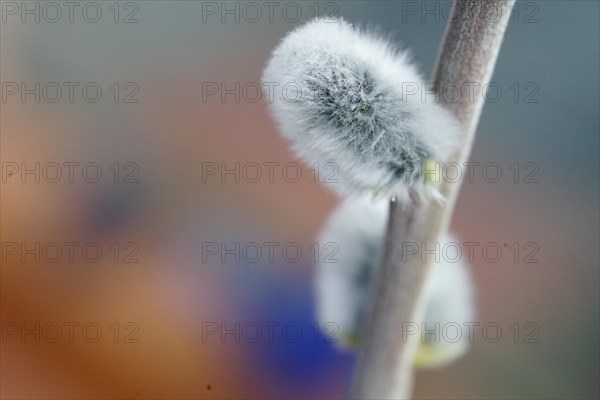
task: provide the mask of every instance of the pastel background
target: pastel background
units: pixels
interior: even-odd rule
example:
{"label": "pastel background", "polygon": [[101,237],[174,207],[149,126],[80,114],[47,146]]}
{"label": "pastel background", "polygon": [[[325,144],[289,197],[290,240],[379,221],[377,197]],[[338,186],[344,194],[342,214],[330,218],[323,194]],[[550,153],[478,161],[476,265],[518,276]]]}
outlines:
{"label": "pastel background", "polygon": [[[276,2],[272,21],[262,1],[260,18],[242,2],[159,1],[95,2],[103,13],[96,24],[82,18],[83,1],[75,10],[73,23],[64,15],[54,23],[28,16],[24,23],[3,0],[0,33],[0,79],[4,97],[0,104],[1,226],[0,310],[2,325],[0,360],[0,396],[4,399],[225,399],[342,398],[347,389],[356,357],[341,353],[316,330],[312,283],[315,237],[339,199],[314,180],[314,171],[304,165],[297,183],[281,167],[298,162],[278,134],[262,100],[254,102],[254,92],[203,98],[208,82],[230,88],[257,83],[271,50],[285,33],[315,16],[331,13],[357,23],[378,26],[398,44],[411,49],[425,76],[430,76],[446,21],[449,2],[355,1],[333,2]],[[477,293],[479,323],[496,322],[504,330],[497,344],[485,340],[478,329],[470,354],[448,368],[417,374],[415,399],[591,399],[599,397],[599,231],[599,2],[579,1],[518,1],[493,78],[503,95],[486,103],[471,159],[475,162],[500,164],[503,175],[497,183],[487,182],[477,168],[474,182],[463,186],[451,229],[464,241],[519,244],[521,251],[517,261],[509,251],[496,263],[487,262],[478,252],[472,267]],[[36,244],[73,242],[98,244],[104,252],[97,263],[86,261],[78,250],[72,263],[65,255],[57,262],[11,254],[10,243]],[[97,183],[86,182],[76,167],[73,183],[64,175],[56,184],[19,171],[10,177],[10,166],[97,162],[103,172]],[[203,254],[203,242],[221,244],[279,242],[273,261],[264,254],[257,263]],[[6,93],[11,83],[79,82],[72,104],[65,96],[56,103]],[[265,166],[258,182],[206,174],[207,165],[242,166],[278,162],[271,183]],[[233,334],[207,336],[207,330],[224,323],[228,329],[262,327],[262,337],[255,343]],[[86,82],[97,82],[104,92],[96,104],[82,98],[81,89]],[[295,263],[280,254],[284,243],[296,243],[303,253]],[[527,242],[535,242],[537,263],[524,263]],[[526,323],[535,323],[537,343],[525,343]],[[536,183],[526,182],[525,163],[534,163]],[[54,332],[51,323],[62,327],[62,336],[53,344]],[[35,2],[17,2],[18,7],[36,8]],[[517,162],[520,173],[516,183],[511,166]],[[65,323],[72,323],[74,335],[70,341]],[[519,339],[509,328],[519,322]],[[269,341],[267,323],[273,327],[274,339]],[[54,10],[47,8],[44,17],[55,18]],[[294,341],[298,326],[303,336]]]}

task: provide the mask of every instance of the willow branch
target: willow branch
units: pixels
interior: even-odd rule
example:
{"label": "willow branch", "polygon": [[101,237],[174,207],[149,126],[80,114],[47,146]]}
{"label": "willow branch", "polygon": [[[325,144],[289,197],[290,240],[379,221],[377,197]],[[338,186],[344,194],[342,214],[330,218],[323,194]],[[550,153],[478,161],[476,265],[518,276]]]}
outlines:
{"label": "willow branch", "polygon": [[[403,337],[403,323],[417,320],[422,310],[421,291],[430,266],[421,261],[421,254],[403,254],[403,243],[414,243],[431,250],[448,228],[461,183],[441,181],[439,189],[447,200],[444,205],[420,202],[416,199],[411,207],[402,207],[392,200],[384,253],[372,289],[370,309],[357,367],[350,391],[350,397],[360,399],[402,399],[410,397],[412,388],[412,364],[419,341],[406,341]],[[489,83],[513,5],[516,0],[455,0],[452,17],[448,25],[440,52],[433,80],[443,105],[453,112],[461,124],[463,134],[460,149],[451,160],[461,165],[468,160],[484,101],[483,96],[467,96],[463,90],[477,84],[478,89]],[[443,95],[446,88],[463,88],[462,96],[456,101],[450,101]]]}

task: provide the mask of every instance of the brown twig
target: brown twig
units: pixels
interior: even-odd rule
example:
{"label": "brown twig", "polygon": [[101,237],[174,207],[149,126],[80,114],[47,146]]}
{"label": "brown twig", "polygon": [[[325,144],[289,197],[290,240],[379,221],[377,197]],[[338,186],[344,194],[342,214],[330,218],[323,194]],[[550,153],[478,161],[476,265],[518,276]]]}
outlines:
{"label": "brown twig", "polygon": [[[412,364],[419,341],[403,341],[403,322],[415,321],[422,310],[421,289],[430,267],[421,261],[421,254],[403,254],[403,243],[415,243],[431,247],[447,231],[461,183],[441,181],[439,189],[447,201],[443,205],[415,201],[411,207],[402,207],[392,200],[390,207],[390,215],[383,257],[373,284],[369,316],[356,372],[351,386],[350,397],[358,399],[402,399],[410,397],[412,386]],[[450,87],[465,88],[472,84],[486,85],[490,80],[508,21],[515,0],[455,0],[452,16],[446,31],[433,80],[435,86],[441,94],[441,102],[456,115],[462,126],[462,144],[452,161],[461,165],[468,160],[484,100],[483,96],[463,96],[456,102],[445,101],[444,90]]]}

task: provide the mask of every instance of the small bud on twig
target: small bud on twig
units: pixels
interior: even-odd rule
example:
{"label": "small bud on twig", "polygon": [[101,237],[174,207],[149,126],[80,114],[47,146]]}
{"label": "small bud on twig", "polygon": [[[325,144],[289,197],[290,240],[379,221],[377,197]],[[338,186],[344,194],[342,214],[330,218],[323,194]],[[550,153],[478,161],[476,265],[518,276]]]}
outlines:
{"label": "small bud on twig", "polygon": [[[347,199],[334,211],[319,238],[319,243],[336,243],[336,261],[321,259],[317,265],[315,281],[317,301],[317,314],[322,327],[335,322],[337,344],[344,349],[352,349],[358,346],[364,332],[365,314],[367,309],[370,284],[375,274],[383,247],[388,211],[387,200],[374,201],[366,196],[355,199]],[[447,340],[439,334],[431,341],[431,335],[423,339],[421,332],[457,323],[462,329],[464,323],[474,321],[473,287],[468,266],[463,260],[447,260],[440,257],[440,262],[434,263],[424,285],[423,292],[425,309],[422,317],[406,322],[411,325],[412,330],[408,338],[419,342],[414,365],[419,368],[430,368],[448,364],[463,355],[468,350],[468,336],[464,335]],[[456,242],[451,236],[443,244]]]}
{"label": "small bud on twig", "polygon": [[318,21],[309,23],[289,33],[273,52],[262,78],[265,84],[279,85],[269,106],[282,134],[289,139],[299,156],[308,162],[335,162],[339,168],[337,190],[343,194],[381,193],[407,201],[409,192],[440,198],[434,185],[423,179],[423,171],[426,160],[447,161],[456,148],[458,125],[451,113],[434,101],[424,102],[420,96],[407,96],[405,87],[425,82],[406,52],[396,49],[389,43],[374,34],[356,28],[342,20],[335,22]]}

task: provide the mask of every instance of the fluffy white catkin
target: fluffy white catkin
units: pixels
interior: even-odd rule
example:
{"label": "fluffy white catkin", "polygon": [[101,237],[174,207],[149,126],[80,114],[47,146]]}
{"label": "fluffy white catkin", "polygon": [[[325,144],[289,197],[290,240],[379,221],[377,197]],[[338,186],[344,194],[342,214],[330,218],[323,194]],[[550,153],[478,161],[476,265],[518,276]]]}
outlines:
{"label": "fluffy white catkin", "polygon": [[291,143],[298,155],[310,164],[332,162],[338,165],[336,191],[345,194],[359,194],[373,192],[397,196],[401,202],[411,192],[429,197],[437,195],[436,186],[427,182],[423,174],[425,163],[448,161],[455,148],[458,126],[451,114],[437,103],[434,95],[422,96],[424,80],[406,53],[377,35],[359,29],[341,19],[337,21],[314,21],[301,26],[284,37],[275,49],[263,73],[263,85],[273,89],[268,98],[269,108],[282,133]]}
{"label": "fluffy white catkin", "polygon": [[[365,197],[346,199],[331,216],[319,238],[320,244],[335,243],[338,250],[334,257],[319,259],[316,271],[317,318],[322,326],[338,327],[335,337],[342,348],[352,348],[358,343],[368,299],[369,283],[378,265],[379,254],[382,250],[388,211],[387,202],[383,200],[375,200]],[[407,329],[407,339],[420,341],[415,363],[415,367],[433,367],[449,363],[465,353],[468,347],[468,327],[462,323],[474,321],[474,311],[473,290],[468,267],[461,259],[454,263],[440,256],[440,262],[434,264],[424,287],[425,314],[423,320],[409,321],[413,326]],[[439,332],[437,336],[430,334],[422,336],[425,329],[432,330],[436,328],[439,323]],[[440,246],[455,241],[452,237],[448,237]],[[463,330],[456,335],[455,323]],[[448,328],[442,335],[444,327]]]}

